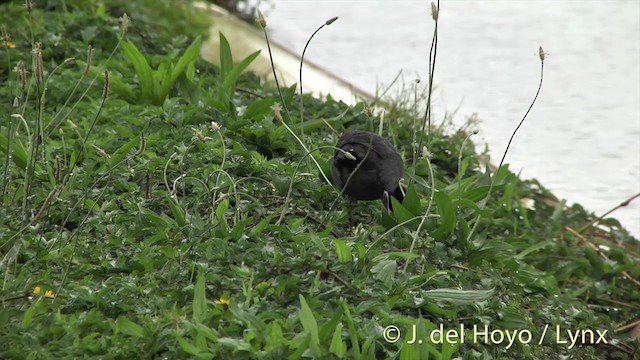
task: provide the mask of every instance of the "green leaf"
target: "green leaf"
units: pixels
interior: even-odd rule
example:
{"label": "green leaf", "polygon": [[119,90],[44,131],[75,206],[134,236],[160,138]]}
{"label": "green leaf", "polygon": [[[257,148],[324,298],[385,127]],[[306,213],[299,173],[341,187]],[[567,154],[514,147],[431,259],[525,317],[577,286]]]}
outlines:
{"label": "green leaf", "polygon": [[346,356],[346,352],[347,350],[346,345],[342,339],[342,324],[338,323],[334,331],[330,346],[330,352],[341,358]]}
{"label": "green leaf", "polygon": [[412,214],[415,216],[421,215],[420,200],[419,196],[415,189],[415,184],[412,183],[407,189],[402,205]]}
{"label": "green leaf", "polygon": [[469,262],[477,265],[481,264],[483,260],[486,260],[492,262],[498,261],[512,255],[514,251],[513,245],[509,243],[499,240],[492,239],[488,241],[484,244],[477,250],[469,254]]}
{"label": "green leaf", "polygon": [[134,44],[129,41],[124,41],[121,45],[125,54],[131,61],[138,76],[142,95],[142,99],[151,102],[153,99],[154,89],[153,73],[151,68],[143,54],[138,50]]}
{"label": "green leaf", "polygon": [[220,56],[220,61],[221,79],[225,79],[231,71],[233,67],[233,61],[232,54],[229,43],[221,31],[219,34],[220,50],[219,48]]}
{"label": "green leaf", "polygon": [[[302,128],[306,134],[310,132],[321,128],[325,128],[327,125],[325,124],[339,123],[340,118],[334,117],[335,118],[325,119],[323,118],[306,120],[301,124],[297,122],[290,127],[296,132],[299,132]],[[351,109],[346,109],[349,110]]]}
{"label": "green leaf", "polygon": [[246,225],[250,223],[252,219],[245,219],[236,223],[231,231],[230,236],[231,234],[231,239],[235,241],[239,240],[244,234],[245,236],[245,231]]}
{"label": "green leaf", "polygon": [[237,302],[231,302],[228,307],[229,311],[234,315],[236,319],[241,321],[246,324],[247,328],[251,328],[255,329],[257,333],[262,333],[266,330],[267,326],[264,322],[255,315],[239,307]]}
{"label": "green leaf", "polygon": [[200,53],[201,43],[201,36],[198,36],[192,43],[185,51],[178,61],[173,69],[170,74],[169,81],[172,86],[179,76],[186,71],[189,66],[195,63]]}
{"label": "green leaf", "polygon": [[138,204],[138,211],[136,215],[136,220],[137,224],[142,226],[146,228],[155,228],[159,231],[171,226],[166,219],[149,209],[145,208],[140,204]]}
{"label": "green leaf", "polygon": [[425,290],[420,292],[424,299],[423,302],[430,302],[449,303],[455,305],[468,305],[487,300],[493,295],[495,289],[483,290],[472,290],[450,289],[436,289],[432,290]]}
{"label": "green leaf", "polygon": [[152,103],[159,106],[163,104],[168,95],[170,89],[173,84],[169,78],[172,66],[174,65],[168,60],[166,60],[159,64],[158,69],[153,72],[153,94]]}
{"label": "green leaf", "polygon": [[[415,217],[412,213],[408,210],[393,197],[389,197],[392,203],[393,215],[396,221],[400,223],[407,221]],[[410,222],[403,225],[410,228],[418,225]]]}
{"label": "green leaf", "polygon": [[376,347],[372,346],[377,339],[377,337],[372,335],[367,337],[362,346],[362,350],[361,351],[364,355],[366,359],[372,359],[376,358],[376,354],[375,353]]}
{"label": "green leaf", "polygon": [[502,165],[494,175],[494,187],[497,185],[503,185],[509,182],[511,178],[512,174],[509,170],[509,164],[504,164],[506,165]]}
{"label": "green leaf", "polygon": [[461,162],[460,163],[460,169],[458,173],[458,178],[460,178],[465,174],[467,169],[468,169],[472,157],[468,156],[464,156]]}
{"label": "green leaf", "polygon": [[216,217],[218,224],[220,227],[220,235],[222,236],[226,236],[229,232],[229,228],[227,220],[225,215],[227,210],[228,210],[229,204],[228,200],[226,199],[222,201],[221,201],[216,210]]}
{"label": "green leaf", "polygon": [[0,270],[6,271],[16,260],[19,254],[22,247],[22,242],[20,241],[15,241],[14,245],[12,247],[9,251],[7,251],[0,262]]}
{"label": "green leaf", "polygon": [[[5,132],[0,132],[0,151],[5,154],[9,151],[9,147],[11,147],[11,158],[13,162],[16,166],[22,170],[26,169],[28,158],[27,152],[24,146],[19,141],[14,138],[12,144],[8,144],[8,137],[4,136]],[[15,122],[15,119],[10,120]],[[1,160],[4,161],[4,159]]]}
{"label": "green leaf", "polygon": [[414,253],[406,252],[387,252],[389,253],[384,253],[377,256],[373,258],[372,262],[376,263],[376,262],[385,260],[390,259],[394,259],[401,258],[406,260],[409,261],[413,260],[419,257],[420,255]]}
{"label": "green leaf", "polygon": [[349,310],[349,306],[344,300],[340,300],[340,302],[344,311],[345,319],[347,322],[350,338],[352,357],[358,360],[361,356],[360,344],[358,338],[358,334],[359,334],[354,321]]}
{"label": "green leaf", "polygon": [[320,356],[322,353],[320,349],[319,333],[318,330],[317,323],[314,316],[303,295],[300,294],[299,297],[301,307],[299,317],[304,329],[310,334],[310,342],[311,348],[315,356]]}
{"label": "green leaf", "polygon": [[222,85],[222,89],[229,99],[232,97],[235,86],[237,79],[240,75],[251,63],[260,53],[260,49],[247,57],[238,64],[234,66],[228,74],[223,78]]}
{"label": "green leaf", "polygon": [[321,343],[327,341],[334,331],[337,325],[341,322],[343,315],[343,310],[339,307],[334,313],[331,319],[322,325],[319,330],[319,336]]}
{"label": "green leaf", "polygon": [[[474,202],[478,202],[485,198],[491,186],[479,186],[466,191],[465,190],[461,195],[462,200],[466,199]],[[499,187],[494,186],[492,190],[493,191],[499,188]],[[453,196],[457,199],[458,197],[457,193]]]}
{"label": "green leaf", "polygon": [[287,359],[292,360],[302,359],[302,354],[308,350],[311,337],[310,333],[304,333],[294,338],[290,347],[296,351],[292,352]]}
{"label": "green leaf", "polygon": [[124,144],[113,153],[109,159],[109,167],[113,167],[117,165],[131,150],[138,146],[140,141],[140,137],[134,137]]}
{"label": "green leaf", "polygon": [[456,353],[456,351],[460,345],[460,342],[453,343],[449,343],[445,338],[445,341],[443,341],[441,353],[442,357],[442,359],[452,359],[454,354]]}
{"label": "green leaf", "polygon": [[431,235],[436,239],[442,239],[448,236],[455,228],[457,217],[456,218],[455,208],[450,198],[445,192],[441,191],[436,191],[434,194],[434,201],[436,204],[440,218],[440,226]]}
{"label": "green leaf", "polygon": [[218,343],[228,348],[232,349],[232,352],[240,351],[245,352],[247,352],[251,350],[251,344],[243,340],[231,338],[229,337],[222,337],[218,339]]}
{"label": "green leaf", "polygon": [[477,203],[467,199],[463,199],[460,203],[461,209],[472,209],[475,214],[484,216],[488,216],[494,211],[491,209],[482,209],[476,204]]}
{"label": "green leaf", "polygon": [[269,223],[279,214],[273,213],[266,217],[261,220],[260,221],[250,232],[249,235],[252,239],[256,239],[260,237],[260,236]]}
{"label": "green leaf", "polygon": [[339,261],[343,263],[352,261],[352,255],[349,247],[343,240],[339,239],[333,239],[333,241],[336,246],[336,252],[338,256]]}
{"label": "green leaf", "polygon": [[199,270],[197,275],[196,284],[194,288],[193,309],[193,320],[198,323],[201,323],[205,320],[207,312],[207,308],[206,291],[205,287],[206,283],[205,270]]}
{"label": "green leaf", "polygon": [[513,257],[516,259],[522,259],[531,253],[539,250],[551,245],[555,244],[555,242],[551,240],[546,240],[541,242],[533,244],[518,254]]}
{"label": "green leaf", "polygon": [[165,195],[165,199],[170,209],[174,219],[180,228],[188,225],[185,215],[184,210],[180,206],[175,197],[173,198]]}
{"label": "green leaf", "polygon": [[175,83],[180,75],[184,73],[190,66],[194,64],[200,54],[201,40],[201,36],[198,36],[186,50],[178,60],[175,66],[168,62],[160,65],[156,75],[156,105],[161,105],[168,96],[171,88]]}
{"label": "green leaf", "polygon": [[255,120],[262,120],[263,117],[273,113],[272,107],[276,100],[275,98],[268,98],[266,99],[262,99],[255,101],[250,105],[247,108],[244,115],[245,118]]}
{"label": "green leaf", "polygon": [[42,298],[39,298],[34,302],[29,307],[24,313],[22,321],[22,326],[23,328],[27,328],[31,325],[36,307],[39,306],[40,302],[41,302]]}
{"label": "green leaf", "polygon": [[397,269],[397,264],[395,260],[384,260],[379,262],[372,267],[370,271],[375,274],[375,279],[380,280],[385,286],[390,287],[392,284],[393,279]]}
{"label": "green leaf", "polygon": [[267,348],[277,348],[286,344],[287,341],[283,334],[281,326],[276,321],[272,321],[268,326],[266,332],[267,344]]}
{"label": "green leaf", "polygon": [[197,347],[193,345],[189,342],[180,336],[176,336],[177,340],[181,347],[183,351],[185,351],[187,354],[194,355],[198,354],[201,350]]}
{"label": "green leaf", "polygon": [[119,316],[116,321],[116,325],[117,331],[121,332],[128,335],[136,337],[144,337],[145,335],[144,328],[141,326],[133,322],[127,318],[123,316]]}
{"label": "green leaf", "polygon": [[193,345],[183,338],[177,335],[177,340],[182,350],[188,354],[196,356],[199,359],[207,360],[215,358],[214,354],[205,351],[197,346]]}

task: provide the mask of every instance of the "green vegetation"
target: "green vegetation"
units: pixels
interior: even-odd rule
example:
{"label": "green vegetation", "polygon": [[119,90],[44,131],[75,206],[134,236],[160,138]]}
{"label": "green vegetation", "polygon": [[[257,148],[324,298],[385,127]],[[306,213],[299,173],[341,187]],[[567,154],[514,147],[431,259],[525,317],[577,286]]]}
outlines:
{"label": "green vegetation", "polygon": [[[565,206],[535,180],[522,180],[505,167],[482,172],[484,154],[477,154],[465,131],[455,131],[442,119],[428,143],[430,155],[415,159],[416,167],[407,166],[408,193],[403,207],[394,203],[394,214],[383,214],[381,202],[351,204],[340,199],[329,209],[338,195],[272,109],[282,101],[276,89],[243,70],[252,58],[234,60],[222,40],[220,69],[194,57],[208,23],[185,2],[68,0],[39,2],[29,13],[21,2],[1,3],[3,40],[0,44],[0,153],[1,157],[0,268],[2,279],[0,318],[0,359],[139,358],[266,359],[301,358],[557,359],[567,354],[579,359],[632,358],[640,345],[630,332],[640,317],[640,245],[615,219],[602,219],[597,227],[588,226],[595,216],[578,205]],[[337,137],[322,120],[340,131],[347,128],[373,129],[379,123],[365,103],[351,107],[333,100],[304,97],[304,122],[300,124],[296,87],[283,89],[284,120],[302,139],[322,168],[327,169]],[[413,129],[423,124],[412,109],[389,103],[385,133],[412,164]],[[463,344],[451,334],[448,341],[433,344],[427,335],[441,327],[446,331],[465,328]],[[388,342],[383,335],[392,325],[402,332],[400,341]],[[493,338],[473,337],[473,325],[495,331]],[[414,326],[423,343],[407,344]],[[573,347],[568,332],[584,334]],[[606,332],[604,344],[595,331]]]}

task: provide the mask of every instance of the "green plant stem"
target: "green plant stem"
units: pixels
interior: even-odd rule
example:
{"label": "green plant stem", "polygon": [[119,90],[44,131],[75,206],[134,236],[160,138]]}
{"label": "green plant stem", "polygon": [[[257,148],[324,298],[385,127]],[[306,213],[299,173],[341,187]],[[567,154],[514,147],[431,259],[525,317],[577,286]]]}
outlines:
{"label": "green plant stem", "polygon": [[[427,217],[429,216],[431,207],[432,207],[435,189],[435,179],[431,162],[428,158],[427,163],[429,170],[429,176],[431,183],[431,189],[427,208],[423,215],[421,216],[421,220],[416,230],[412,236],[412,241],[410,246],[409,253],[413,253],[414,248],[417,241],[418,235],[420,231],[426,222]],[[404,267],[403,272],[408,268],[408,262]]]}
{"label": "green plant stem", "polygon": [[23,203],[23,222],[27,223],[29,214],[28,207],[28,200],[31,194],[31,190],[36,163],[39,141],[41,137],[40,131],[43,114],[44,92],[40,93],[40,87],[38,83],[36,83],[36,93],[41,95],[38,97],[36,122],[30,146],[30,153],[25,171]]}
{"label": "green plant stem", "polygon": [[8,176],[11,156],[12,138],[12,134],[13,122],[10,116],[7,126],[7,150],[4,161],[2,186],[0,189],[0,205],[4,207],[5,203],[4,204],[5,195],[9,181],[8,182],[9,177]]}
{"label": "green plant stem", "polygon": [[272,71],[276,85],[276,88],[278,92],[280,100],[284,109],[287,114],[287,115],[290,120],[289,112],[283,96],[276,72],[275,68],[275,64],[273,59],[272,52],[268,35],[266,31],[263,27],[263,31],[268,50]]}
{"label": "green plant stem", "polygon": [[92,130],[96,123],[103,108],[106,101],[107,97],[103,97],[100,104],[97,112],[83,140],[83,147],[85,146],[88,139],[92,131]]}

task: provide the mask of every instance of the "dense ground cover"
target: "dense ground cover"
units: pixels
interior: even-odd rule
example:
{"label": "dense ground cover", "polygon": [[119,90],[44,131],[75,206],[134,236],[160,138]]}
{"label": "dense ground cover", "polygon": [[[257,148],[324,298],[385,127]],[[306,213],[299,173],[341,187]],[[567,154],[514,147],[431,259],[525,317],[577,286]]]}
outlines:
{"label": "dense ground cover", "polygon": [[[304,122],[301,126],[296,87],[282,89],[284,105],[277,90],[249,73],[240,74],[242,58],[232,62],[223,47],[220,68],[198,59],[199,36],[206,31],[206,19],[192,11],[188,3],[165,1],[42,1],[29,10],[20,2],[1,4],[3,38],[0,48],[0,145],[2,184],[0,216],[0,269],[3,277],[0,314],[0,358],[296,358],[303,357],[479,359],[506,358],[632,358],[638,350],[637,330],[640,311],[640,246],[615,219],[603,219],[597,227],[589,225],[595,216],[576,204],[566,206],[535,180],[522,180],[503,166],[499,171],[483,169],[485,154],[476,153],[467,133],[453,128],[442,118],[428,143],[428,152],[413,160],[414,130],[422,118],[400,103],[388,103],[384,132],[400,150],[407,163],[408,200],[388,217],[379,202],[348,204],[325,179],[298,141],[279,119],[280,114],[326,172],[337,136],[324,121],[340,132],[346,128],[377,129],[379,119],[365,103],[350,107],[330,99],[304,98]],[[439,330],[450,331],[447,342],[428,336]],[[423,343],[410,344],[414,329]],[[276,102],[284,109],[273,112]]]}

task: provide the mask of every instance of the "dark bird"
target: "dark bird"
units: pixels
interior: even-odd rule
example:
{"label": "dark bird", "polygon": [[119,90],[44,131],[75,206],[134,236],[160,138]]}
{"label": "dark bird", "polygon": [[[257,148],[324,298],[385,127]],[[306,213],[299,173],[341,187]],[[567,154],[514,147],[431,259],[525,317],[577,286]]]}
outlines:
{"label": "dark bird", "polygon": [[[332,177],[336,186],[341,190],[344,188],[344,194],[353,199],[360,200],[374,200],[381,199],[387,210],[391,211],[391,203],[389,195],[395,197],[401,203],[404,197],[399,182],[403,175],[403,160],[391,143],[386,139],[370,132],[357,131],[348,131],[343,134],[336,145],[340,150],[336,150],[332,163]],[[361,162],[363,164],[356,170]]]}

